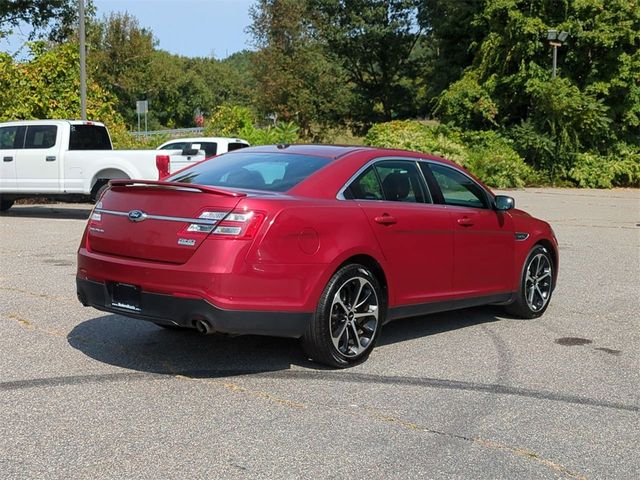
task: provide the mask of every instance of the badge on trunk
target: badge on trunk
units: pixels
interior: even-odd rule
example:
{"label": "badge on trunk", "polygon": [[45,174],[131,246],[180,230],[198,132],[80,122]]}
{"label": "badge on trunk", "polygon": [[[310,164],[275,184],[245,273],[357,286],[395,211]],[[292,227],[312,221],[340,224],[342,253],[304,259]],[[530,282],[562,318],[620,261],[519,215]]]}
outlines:
{"label": "badge on trunk", "polygon": [[178,241],[178,245],[185,246],[193,246],[196,244],[196,240],[195,239],[191,239],[179,238]]}
{"label": "badge on trunk", "polygon": [[147,219],[147,215],[145,212],[138,210],[132,210],[128,212],[128,217],[130,221],[135,222],[139,222],[143,221]]}

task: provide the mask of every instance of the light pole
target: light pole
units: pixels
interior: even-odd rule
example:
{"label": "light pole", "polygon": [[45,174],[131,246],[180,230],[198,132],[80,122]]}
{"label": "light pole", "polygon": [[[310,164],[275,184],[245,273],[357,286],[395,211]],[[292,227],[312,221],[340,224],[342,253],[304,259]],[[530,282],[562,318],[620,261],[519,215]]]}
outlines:
{"label": "light pole", "polygon": [[567,38],[569,34],[565,31],[558,32],[558,30],[554,29],[549,29],[548,31],[547,38],[549,42],[553,49],[553,57],[552,78],[556,78],[557,64],[557,50]]}
{"label": "light pole", "polygon": [[79,37],[80,59],[80,86],[81,108],[81,120],[87,120],[86,107],[86,61],[85,38],[85,19],[84,0],[78,0],[79,10]]}

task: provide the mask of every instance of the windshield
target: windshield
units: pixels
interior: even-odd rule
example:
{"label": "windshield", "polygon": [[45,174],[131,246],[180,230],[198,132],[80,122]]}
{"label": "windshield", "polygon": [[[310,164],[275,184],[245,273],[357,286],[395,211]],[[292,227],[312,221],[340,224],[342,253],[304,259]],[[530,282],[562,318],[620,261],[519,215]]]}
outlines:
{"label": "windshield", "polygon": [[331,159],[313,156],[281,153],[244,153],[238,150],[238,153],[225,154],[193,166],[165,179],[167,181],[189,183],[194,183],[202,185],[281,192],[287,191],[327,164]]}

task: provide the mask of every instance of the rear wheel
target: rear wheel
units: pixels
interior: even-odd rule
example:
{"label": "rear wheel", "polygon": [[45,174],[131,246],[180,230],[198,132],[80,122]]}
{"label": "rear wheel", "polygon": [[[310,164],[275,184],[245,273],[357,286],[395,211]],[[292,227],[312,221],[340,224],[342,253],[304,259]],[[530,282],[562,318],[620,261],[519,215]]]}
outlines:
{"label": "rear wheel", "polygon": [[356,264],[349,264],[337,271],[329,281],[321,297],[313,319],[302,339],[302,344],[306,353],[314,360],[335,367],[344,368],[364,361],[372,351],[379,334],[386,310],[383,295],[378,280],[366,267]]}
{"label": "rear wheel", "polygon": [[94,203],[98,201],[104,192],[109,186],[109,179],[101,179],[96,182],[93,188],[91,199]]}
{"label": "rear wheel", "polygon": [[522,274],[519,290],[515,302],[505,307],[507,312],[516,316],[529,319],[541,316],[547,308],[553,291],[553,261],[547,249],[541,245],[537,245],[532,249],[527,258]]}

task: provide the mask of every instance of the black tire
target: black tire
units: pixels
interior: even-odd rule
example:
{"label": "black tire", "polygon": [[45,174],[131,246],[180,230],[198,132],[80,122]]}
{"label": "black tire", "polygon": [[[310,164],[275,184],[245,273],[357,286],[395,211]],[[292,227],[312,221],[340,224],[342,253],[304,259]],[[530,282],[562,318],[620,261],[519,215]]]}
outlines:
{"label": "black tire", "polygon": [[106,189],[109,188],[109,179],[99,179],[94,186],[92,195],[91,196],[91,201],[96,204]]}
{"label": "black tire", "polygon": [[378,338],[386,313],[386,300],[379,282],[369,269],[359,264],[348,264],[337,271],[329,281],[322,294],[314,316],[301,340],[303,349],[312,360],[334,367],[343,368],[358,364],[366,360],[373,349]]}
{"label": "black tire", "polygon": [[4,199],[0,198],[0,211],[6,211],[10,209],[13,205],[14,204],[14,200],[10,199]]}
{"label": "black tire", "polygon": [[505,306],[505,310],[510,314],[521,318],[530,319],[540,317],[546,310],[550,302],[554,286],[554,265],[553,260],[547,248],[537,244],[530,252],[526,260],[522,270],[519,288],[516,299],[513,303]]}

